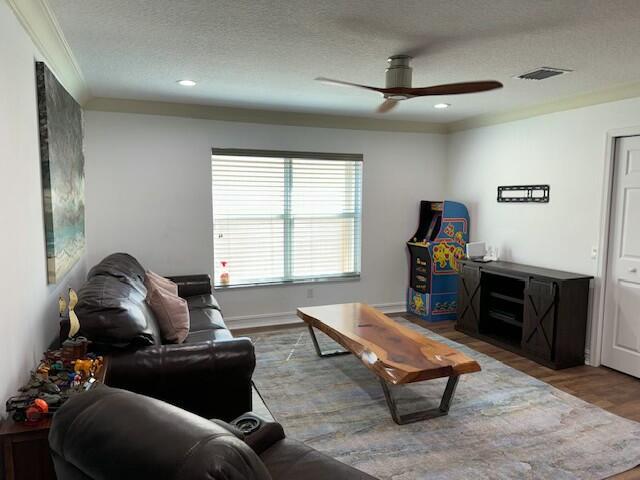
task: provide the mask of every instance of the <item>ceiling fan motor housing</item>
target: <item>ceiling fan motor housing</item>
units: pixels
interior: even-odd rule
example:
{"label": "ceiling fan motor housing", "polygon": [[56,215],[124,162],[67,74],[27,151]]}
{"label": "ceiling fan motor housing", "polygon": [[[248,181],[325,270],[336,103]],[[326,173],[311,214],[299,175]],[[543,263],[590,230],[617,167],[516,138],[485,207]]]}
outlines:
{"label": "ceiling fan motor housing", "polygon": [[[412,69],[409,64],[412,57],[405,55],[395,55],[388,58],[389,66],[386,70],[386,88],[393,88],[402,87],[411,88],[412,84]],[[408,96],[395,94],[384,94],[385,98],[390,98],[399,100],[408,98]]]}

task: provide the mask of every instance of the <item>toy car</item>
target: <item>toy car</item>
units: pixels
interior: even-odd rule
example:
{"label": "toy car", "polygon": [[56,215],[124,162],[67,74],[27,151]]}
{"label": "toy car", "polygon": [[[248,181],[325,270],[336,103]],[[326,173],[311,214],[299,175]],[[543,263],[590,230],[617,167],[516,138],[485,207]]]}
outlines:
{"label": "toy car", "polygon": [[9,398],[6,403],[6,410],[8,414],[11,414],[12,418],[17,422],[24,422],[27,418],[26,411],[31,404],[33,400],[31,396],[27,395],[20,395]]}

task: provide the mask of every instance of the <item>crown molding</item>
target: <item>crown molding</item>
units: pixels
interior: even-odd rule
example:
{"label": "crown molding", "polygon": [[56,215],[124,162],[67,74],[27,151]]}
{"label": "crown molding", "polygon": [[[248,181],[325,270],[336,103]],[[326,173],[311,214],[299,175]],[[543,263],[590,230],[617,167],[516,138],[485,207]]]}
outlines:
{"label": "crown molding", "polygon": [[598,91],[560,100],[498,113],[481,115],[449,123],[436,123],[416,121],[387,120],[361,117],[263,110],[166,102],[108,98],[94,98],[85,103],[85,109],[98,111],[170,116],[237,122],[344,129],[399,132],[447,134],[521,120],[538,116],[633,98],[640,98],[640,82],[610,89]]}
{"label": "crown molding", "polygon": [[448,133],[452,133],[525,119],[557,112],[565,111],[632,98],[640,97],[640,82],[627,85],[580,95],[560,100],[494,114],[488,114],[477,116],[446,124]]}
{"label": "crown molding", "polygon": [[93,98],[86,103],[84,109],[98,111],[171,116],[236,122],[343,129],[399,132],[422,133],[447,133],[447,128],[445,124],[411,121],[386,120],[361,117],[263,110],[166,102],[135,100],[111,98]]}
{"label": "crown molding", "polygon": [[632,98],[640,97],[640,82],[523,108],[481,115],[447,123],[382,119],[364,117],[265,110],[167,102],[108,98],[93,98],[79,66],[49,5],[47,0],[6,0],[50,68],[73,97],[88,110],[160,115],[237,122],[344,129],[379,131],[445,134],[516,121],[552,113]]}
{"label": "crown molding", "polygon": [[43,57],[48,66],[55,74],[58,79],[75,99],[82,105],[90,98],[90,92],[80,69],[53,13],[46,0],[6,0],[9,5]]}

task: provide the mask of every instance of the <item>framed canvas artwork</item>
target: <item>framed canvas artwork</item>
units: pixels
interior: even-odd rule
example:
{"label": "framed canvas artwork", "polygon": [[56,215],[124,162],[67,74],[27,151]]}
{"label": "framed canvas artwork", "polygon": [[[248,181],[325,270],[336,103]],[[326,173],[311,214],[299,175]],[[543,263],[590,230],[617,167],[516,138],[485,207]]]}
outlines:
{"label": "framed canvas artwork", "polygon": [[84,253],[85,241],[84,171],[82,111],[80,106],[58,81],[43,62],[36,62],[36,76],[43,200],[48,279],[48,283],[58,283],[70,270]]}

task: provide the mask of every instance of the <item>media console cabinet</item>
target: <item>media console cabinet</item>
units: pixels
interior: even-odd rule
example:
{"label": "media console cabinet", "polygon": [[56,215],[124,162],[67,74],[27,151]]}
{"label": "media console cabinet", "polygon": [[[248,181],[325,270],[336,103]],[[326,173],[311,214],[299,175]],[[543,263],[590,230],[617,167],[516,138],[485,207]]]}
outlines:
{"label": "media console cabinet", "polygon": [[457,330],[524,356],[553,369],[560,369],[584,364],[584,357],[588,310],[590,281],[593,277],[501,261],[484,263],[461,260],[458,283]]}

